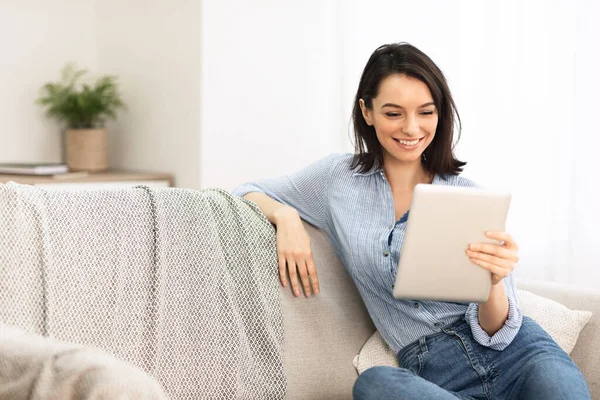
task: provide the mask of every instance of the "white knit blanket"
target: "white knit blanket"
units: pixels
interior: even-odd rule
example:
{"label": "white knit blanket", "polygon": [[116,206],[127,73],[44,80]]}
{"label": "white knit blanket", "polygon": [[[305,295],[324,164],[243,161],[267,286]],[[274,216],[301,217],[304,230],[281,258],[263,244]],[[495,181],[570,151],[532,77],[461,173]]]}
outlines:
{"label": "white knit blanket", "polygon": [[253,204],[220,190],[151,189],[143,188],[85,191],[45,190],[29,186],[10,183],[0,186],[0,322],[61,341],[99,348],[147,372],[157,380],[171,399],[279,399],[285,397],[286,383],[283,367],[283,319],[277,281],[276,245],[273,227]]}

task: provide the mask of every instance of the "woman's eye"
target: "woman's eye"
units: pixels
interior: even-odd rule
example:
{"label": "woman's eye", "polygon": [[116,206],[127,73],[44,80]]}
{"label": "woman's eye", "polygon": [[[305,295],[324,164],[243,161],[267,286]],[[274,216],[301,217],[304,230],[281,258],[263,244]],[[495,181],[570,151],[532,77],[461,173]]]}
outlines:
{"label": "woman's eye", "polygon": [[386,113],[386,116],[391,117],[397,117],[401,115],[402,114],[396,113]]}
{"label": "woman's eye", "polygon": [[420,113],[423,115],[433,115],[433,111],[427,111],[425,112]]}

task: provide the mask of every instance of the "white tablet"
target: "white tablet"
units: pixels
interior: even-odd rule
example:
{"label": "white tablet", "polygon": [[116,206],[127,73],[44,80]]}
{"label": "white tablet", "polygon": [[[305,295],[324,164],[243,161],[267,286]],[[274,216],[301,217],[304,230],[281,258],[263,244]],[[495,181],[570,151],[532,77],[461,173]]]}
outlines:
{"label": "white tablet", "polygon": [[471,262],[465,252],[470,243],[499,243],[485,236],[485,231],[504,231],[511,198],[510,193],[486,189],[424,184],[415,186],[393,292],[393,296],[400,299],[445,301],[458,302],[486,302],[491,288],[491,273]]}

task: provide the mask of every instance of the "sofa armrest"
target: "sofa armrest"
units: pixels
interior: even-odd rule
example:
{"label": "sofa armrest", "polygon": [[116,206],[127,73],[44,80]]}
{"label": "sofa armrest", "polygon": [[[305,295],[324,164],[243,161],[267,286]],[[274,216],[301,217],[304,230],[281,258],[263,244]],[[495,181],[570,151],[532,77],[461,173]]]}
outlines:
{"label": "sofa armrest", "polygon": [[76,344],[60,342],[53,339],[37,335],[0,323],[0,397],[16,400],[78,399],[101,400],[118,398],[129,399],[167,400],[167,398],[158,382],[139,368],[117,359],[109,354],[94,348]]}
{"label": "sofa armrest", "polygon": [[518,288],[522,289],[558,302],[573,310],[578,310],[591,311],[593,314],[591,319],[581,332],[575,347],[570,355],[582,371],[585,376],[591,391],[593,399],[600,399],[600,339],[600,290],[594,289],[585,289],[575,286],[555,283],[534,281],[518,281]]}

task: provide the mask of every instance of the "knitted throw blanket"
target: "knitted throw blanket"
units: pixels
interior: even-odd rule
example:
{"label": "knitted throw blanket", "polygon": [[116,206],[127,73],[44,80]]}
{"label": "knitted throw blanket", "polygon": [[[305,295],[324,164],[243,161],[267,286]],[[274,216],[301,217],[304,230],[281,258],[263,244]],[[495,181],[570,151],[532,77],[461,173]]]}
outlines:
{"label": "knitted throw blanket", "polygon": [[56,340],[99,348],[147,372],[157,380],[171,399],[280,399],[285,397],[286,383],[283,367],[283,319],[277,280],[276,242],[273,227],[253,204],[221,190],[151,189],[145,187],[87,191],[45,190],[30,186],[8,183],[0,186],[0,322]]}

